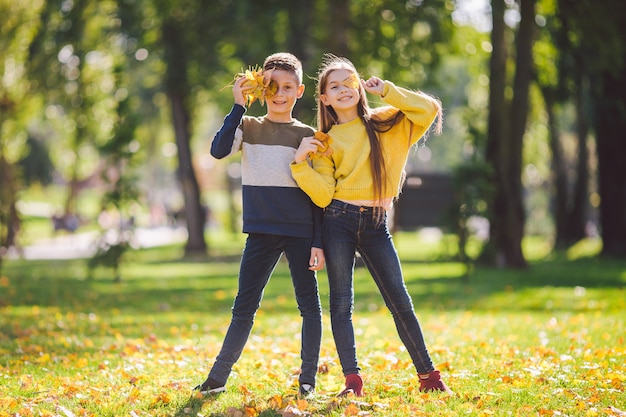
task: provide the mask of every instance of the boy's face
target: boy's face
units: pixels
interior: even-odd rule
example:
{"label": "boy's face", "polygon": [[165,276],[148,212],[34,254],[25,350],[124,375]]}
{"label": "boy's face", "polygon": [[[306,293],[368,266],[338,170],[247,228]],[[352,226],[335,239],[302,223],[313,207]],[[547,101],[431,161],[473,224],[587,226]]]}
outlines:
{"label": "boy's face", "polygon": [[291,119],[291,113],[297,99],[301,98],[304,92],[304,85],[299,83],[296,76],[291,72],[280,69],[274,69],[271,73],[271,80],[276,86],[276,91],[272,97],[266,100],[269,117],[278,121]]}

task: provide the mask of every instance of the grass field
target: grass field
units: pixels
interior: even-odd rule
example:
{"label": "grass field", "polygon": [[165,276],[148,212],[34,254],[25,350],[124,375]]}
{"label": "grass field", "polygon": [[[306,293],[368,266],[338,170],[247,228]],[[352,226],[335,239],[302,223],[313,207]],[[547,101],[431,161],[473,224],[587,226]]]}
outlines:
{"label": "grass field", "polygon": [[250,340],[222,395],[206,398],[192,394],[191,388],[203,380],[223,340],[236,287],[241,237],[212,239],[209,262],[183,261],[180,246],[130,253],[122,269],[122,283],[112,283],[110,271],[101,270],[89,281],[85,261],[6,261],[0,281],[0,416],[512,416],[626,416],[626,369],[625,310],[626,260],[604,260],[587,256],[590,250],[584,246],[554,255],[541,242],[527,245],[531,268],[527,271],[508,271],[476,267],[464,283],[465,266],[445,259],[446,241],[429,242],[410,232],[395,236],[408,284],[433,359],[456,396],[419,393],[414,368],[398,338],[393,322],[366,270],[357,268],[355,321],[359,357],[366,385],[366,397],[338,399],[334,395],[343,388],[343,379],[334,348],[328,318],[328,287],[324,271],[319,276],[325,326],[316,396],[306,400],[296,398],[300,324],[286,265],[282,260],[267,289]]}

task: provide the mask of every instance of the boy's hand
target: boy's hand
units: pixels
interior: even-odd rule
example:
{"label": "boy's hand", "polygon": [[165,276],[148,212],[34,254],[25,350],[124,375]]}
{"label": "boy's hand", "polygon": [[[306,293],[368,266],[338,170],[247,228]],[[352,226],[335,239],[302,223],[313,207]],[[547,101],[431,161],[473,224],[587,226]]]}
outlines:
{"label": "boy's hand", "polygon": [[311,247],[311,255],[309,263],[309,269],[313,271],[321,270],[325,264],[325,259],[323,249],[314,247]]}
{"label": "boy's hand", "polygon": [[317,152],[318,148],[322,146],[321,142],[313,137],[304,137],[298,149],[297,149],[293,160],[297,163],[301,162],[305,160],[309,154]]}
{"label": "boy's hand", "polygon": [[384,81],[377,77],[370,77],[367,81],[361,80],[362,83],[365,90],[369,93],[380,96],[382,95],[384,87]]}
{"label": "boy's hand", "polygon": [[245,107],[246,103],[246,97],[245,97],[248,93],[252,91],[252,87],[250,86],[243,87],[242,84],[246,81],[246,77],[243,76],[236,79],[233,86],[232,91],[234,99],[235,104],[238,104]]}

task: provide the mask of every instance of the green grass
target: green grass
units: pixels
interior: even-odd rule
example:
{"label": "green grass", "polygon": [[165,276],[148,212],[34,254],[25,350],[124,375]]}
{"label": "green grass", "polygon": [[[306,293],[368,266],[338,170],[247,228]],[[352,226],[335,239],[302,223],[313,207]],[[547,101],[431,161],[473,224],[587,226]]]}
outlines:
{"label": "green grass", "polygon": [[87,279],[86,261],[5,261],[0,286],[0,416],[342,416],[346,415],[377,416],[621,416],[626,409],[626,342],[624,336],[626,260],[596,259],[597,245],[590,241],[564,253],[550,253],[543,242],[530,242],[524,247],[532,265],[527,272],[476,267],[464,284],[465,265],[445,260],[452,246],[447,241],[426,242],[414,233],[400,233],[395,238],[403,263],[404,273],[432,358],[457,396],[418,393],[414,368],[398,338],[392,320],[366,270],[359,266],[355,275],[356,308],[354,316],[360,361],[366,381],[366,396],[361,399],[333,397],[344,386],[328,321],[328,287],[324,271],[319,276],[325,326],[316,398],[297,402],[295,382],[299,363],[299,320],[286,264],[282,260],[268,286],[250,340],[229,381],[227,393],[205,400],[191,394],[191,388],[203,380],[221,345],[236,288],[242,237],[211,237],[211,259],[207,262],[183,260],[182,248],[175,246],[130,253],[121,271],[122,283],[114,283],[109,270],[98,270],[93,279]]}

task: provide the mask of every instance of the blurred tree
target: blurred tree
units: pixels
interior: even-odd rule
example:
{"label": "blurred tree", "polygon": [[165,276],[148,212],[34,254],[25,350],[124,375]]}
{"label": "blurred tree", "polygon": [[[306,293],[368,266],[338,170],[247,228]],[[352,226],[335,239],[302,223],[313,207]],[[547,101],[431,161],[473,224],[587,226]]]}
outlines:
{"label": "blurred tree", "polygon": [[[205,13],[205,4],[198,0],[187,0],[183,2],[167,0],[118,0],[123,31],[163,62],[164,68],[161,74],[163,91],[167,94],[178,159],[178,174],[184,199],[184,216],[187,224],[188,238],[185,251],[188,255],[206,253],[206,244],[204,237],[205,211],[200,199],[200,192],[193,162],[191,141],[194,130],[194,110],[199,104],[199,93],[210,87],[209,95],[219,99],[219,89],[213,86],[226,86],[234,74],[243,68],[243,63],[259,63],[265,56],[279,47],[284,49],[289,38],[285,33],[285,18],[284,7],[250,2],[224,3],[212,5],[211,13]],[[302,39],[305,27],[294,24],[290,28],[299,32],[295,39]],[[144,31],[148,19],[152,29],[148,32]],[[232,106],[232,100],[224,101],[225,105]]]}
{"label": "blurred tree", "polygon": [[[454,28],[450,16],[453,10],[453,3],[443,0],[436,0],[425,2],[408,1],[404,2],[373,1],[352,0],[346,7],[349,12],[346,25],[347,51],[338,51],[346,54],[353,61],[364,77],[368,77],[374,75],[391,80],[400,85],[411,88],[434,89],[437,69],[442,59],[454,46],[450,44]],[[333,19],[340,19],[343,12],[335,9],[335,3],[331,1],[330,6],[337,15]],[[340,32],[342,26],[335,26],[332,31]],[[336,42],[328,42],[325,46],[335,46]]]}
{"label": "blurred tree", "polygon": [[131,84],[133,72],[125,54],[117,54],[114,58],[116,62],[114,73],[116,86],[119,86],[115,95],[117,103],[115,112],[114,129],[109,140],[99,146],[100,153],[104,160],[102,174],[102,180],[105,186],[105,191],[101,203],[101,215],[108,220],[99,222],[103,229],[97,245],[97,251],[87,264],[91,270],[98,266],[103,266],[112,268],[114,272],[114,281],[118,282],[122,279],[119,271],[125,252],[132,247],[136,216],[135,210],[140,196],[136,174],[137,157],[135,158],[139,145],[135,135],[139,120],[138,106],[133,106],[134,97],[129,97],[126,87]]}
{"label": "blurred tree", "polygon": [[48,146],[43,138],[29,134],[26,144],[26,155],[17,162],[22,171],[25,186],[29,186],[38,183],[44,186],[49,185],[52,181],[54,166],[50,158]]}
{"label": "blurred tree", "polygon": [[52,126],[53,134],[47,133],[47,140],[57,145],[50,148],[55,166],[69,186],[61,218],[74,218],[78,215],[77,198],[82,189],[96,177],[99,166],[98,143],[107,140],[113,128],[112,117],[115,101],[112,95],[115,85],[112,81],[112,68],[111,52],[117,47],[114,42],[107,43],[114,20],[110,18],[115,6],[111,1],[80,0],[72,2],[44,2],[39,15],[38,32],[29,46],[29,56],[27,62],[32,93],[42,96],[46,106],[45,112],[40,117]]}
{"label": "blurred tree", "polygon": [[491,75],[487,150],[486,155],[487,161],[494,167],[495,181],[494,197],[490,209],[490,239],[481,258],[503,267],[522,268],[528,267],[522,252],[521,244],[524,233],[525,218],[521,177],[522,171],[522,146],[526,125],[529,103],[528,96],[532,73],[532,60],[531,53],[534,36],[535,15],[534,10],[535,0],[519,0],[521,16],[515,39],[515,72],[512,88],[512,99],[507,100],[507,75],[507,59],[506,26],[504,18],[506,8],[504,0],[491,0],[493,18],[492,41],[493,49],[490,66]]}
{"label": "blurred tree", "polygon": [[0,270],[2,265],[2,260],[8,249],[16,245],[20,223],[19,214],[16,208],[16,203],[23,188],[23,180],[18,163],[27,153],[27,139],[26,128],[32,116],[38,109],[39,104],[36,98],[29,95],[25,64],[28,51],[25,47],[34,36],[37,22],[37,8],[18,2],[0,0],[0,14],[3,18],[0,27]]}
{"label": "blurred tree", "polygon": [[[541,14],[546,20],[545,30],[541,31],[541,37],[535,45],[535,55],[537,59],[537,67],[535,73],[535,80],[544,98],[552,160],[553,211],[555,228],[554,247],[564,249],[586,236],[586,224],[588,220],[589,192],[589,151],[587,143],[589,128],[589,118],[587,114],[589,105],[588,78],[584,73],[585,59],[572,45],[570,30],[557,12],[557,0],[544,0],[539,3]],[[569,161],[564,148],[562,136],[569,128],[558,126],[568,103],[572,103],[576,113],[574,131],[577,150],[573,161]]]}
{"label": "blurred tree", "polygon": [[[189,20],[195,17],[193,13],[202,13],[195,4],[183,5],[189,7],[180,7],[179,2],[160,1],[157,7],[162,13],[161,34],[161,40],[166,68],[164,87],[170,103],[175,136],[178,152],[178,172],[185,202],[184,209],[188,235],[188,240],[185,248],[187,255],[194,254],[203,254],[207,251],[204,236],[205,216],[200,200],[200,192],[194,169],[190,144],[191,132],[191,87],[188,72],[192,64],[193,54],[189,52],[194,39],[189,39]],[[183,13],[181,9],[185,9],[189,14]]]}
{"label": "blurred tree", "polygon": [[[592,112],[591,124],[595,133],[597,145],[600,204],[600,219],[603,244],[602,255],[621,257],[626,256],[626,184],[623,179],[626,178],[626,154],[623,150],[623,139],[626,128],[626,111],[624,105],[626,94],[626,46],[623,41],[626,37],[626,3],[620,0],[606,0],[601,6],[587,2],[582,2],[571,0],[558,0],[559,12],[566,27],[576,65],[589,80],[589,90]],[[584,78],[573,79],[584,87]]]}

